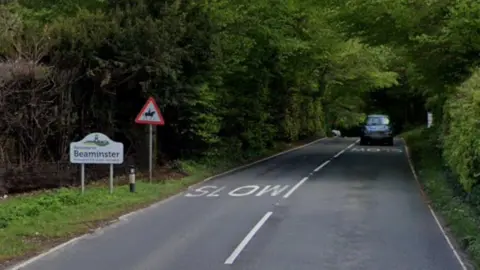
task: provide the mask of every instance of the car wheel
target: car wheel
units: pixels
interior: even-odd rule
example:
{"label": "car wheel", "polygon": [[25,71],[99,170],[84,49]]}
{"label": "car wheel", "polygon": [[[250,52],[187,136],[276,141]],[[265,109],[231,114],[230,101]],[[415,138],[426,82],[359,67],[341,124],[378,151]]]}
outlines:
{"label": "car wheel", "polygon": [[359,144],[362,145],[366,145],[366,142],[364,138],[360,138],[360,140]]}

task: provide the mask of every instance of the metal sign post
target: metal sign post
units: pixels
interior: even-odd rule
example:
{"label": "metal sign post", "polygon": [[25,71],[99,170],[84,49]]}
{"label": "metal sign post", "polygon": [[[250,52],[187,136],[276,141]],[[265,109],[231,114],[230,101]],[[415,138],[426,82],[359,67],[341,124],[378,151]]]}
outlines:
{"label": "metal sign post", "polygon": [[152,183],[153,173],[153,125],[158,125],[163,126],[165,123],[162,115],[160,110],[153,97],[150,97],[145,104],[140,112],[135,119],[135,123],[140,124],[149,124],[149,182]]}
{"label": "metal sign post", "polygon": [[109,179],[109,184],[110,192],[112,195],[113,191],[113,181],[114,169],[113,164],[110,164]]}
{"label": "metal sign post", "polygon": [[149,181],[151,184],[152,180],[153,162],[153,127],[150,123],[149,128]]}
{"label": "metal sign post", "polygon": [[84,194],[85,188],[85,164],[82,163],[81,166],[81,193]]}

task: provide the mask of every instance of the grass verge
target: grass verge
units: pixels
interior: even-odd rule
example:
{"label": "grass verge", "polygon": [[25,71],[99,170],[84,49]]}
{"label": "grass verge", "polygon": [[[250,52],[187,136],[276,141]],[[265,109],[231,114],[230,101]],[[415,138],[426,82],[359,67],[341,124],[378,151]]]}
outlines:
{"label": "grass verge", "polygon": [[85,233],[108,223],[121,215],[148,205],[171,196],[208,177],[233,168],[312,141],[307,140],[289,144],[278,144],[272,149],[259,153],[251,153],[234,158],[208,158],[198,161],[185,161],[180,164],[189,176],[183,178],[164,181],[156,181],[150,184],[142,181],[137,182],[137,193],[130,193],[127,185],[115,187],[114,194],[109,194],[107,187],[96,185],[87,186],[85,194],[81,195],[78,188],[65,188],[54,190],[42,191],[31,194],[25,194],[0,202],[0,269],[75,236]]}
{"label": "grass verge", "polygon": [[456,180],[444,165],[442,157],[441,150],[437,147],[434,139],[433,131],[421,128],[413,130],[402,135],[409,147],[411,157],[420,181],[435,211],[443,218],[445,225],[456,239],[461,248],[468,254],[470,263],[472,263],[477,270],[480,263],[480,223],[479,219],[480,213],[470,204],[465,199],[465,194],[459,191]]}

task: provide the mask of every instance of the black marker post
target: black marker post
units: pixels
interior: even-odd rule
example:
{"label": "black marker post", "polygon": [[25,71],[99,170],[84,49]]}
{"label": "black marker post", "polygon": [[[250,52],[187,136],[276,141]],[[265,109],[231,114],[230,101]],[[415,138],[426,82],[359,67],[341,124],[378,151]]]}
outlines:
{"label": "black marker post", "polygon": [[131,165],[129,171],[129,182],[130,192],[133,193],[135,192],[135,169],[134,165]]}

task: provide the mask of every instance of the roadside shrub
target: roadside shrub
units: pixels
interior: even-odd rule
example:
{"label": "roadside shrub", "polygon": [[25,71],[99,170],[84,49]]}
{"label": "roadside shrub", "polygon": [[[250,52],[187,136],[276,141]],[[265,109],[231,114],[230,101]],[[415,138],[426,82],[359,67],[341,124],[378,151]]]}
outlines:
{"label": "roadside shrub", "polygon": [[447,132],[442,136],[443,154],[446,162],[455,174],[459,176],[459,181],[462,185],[465,191],[471,192],[473,188],[478,182],[478,178],[477,173],[480,173],[480,90],[480,69],[477,69],[469,79],[459,86],[449,98],[445,105],[446,120],[445,123]]}

